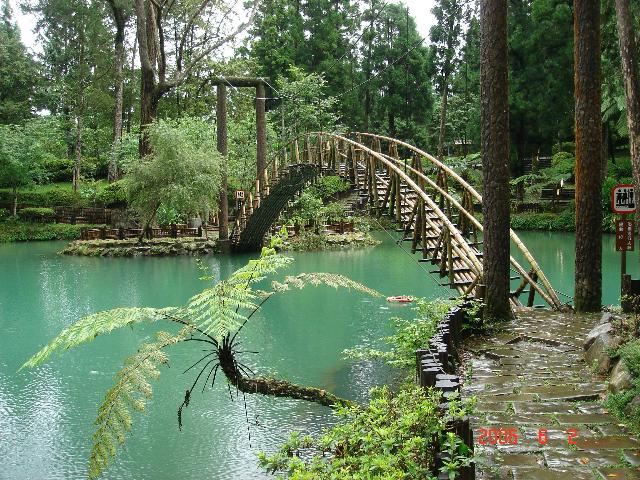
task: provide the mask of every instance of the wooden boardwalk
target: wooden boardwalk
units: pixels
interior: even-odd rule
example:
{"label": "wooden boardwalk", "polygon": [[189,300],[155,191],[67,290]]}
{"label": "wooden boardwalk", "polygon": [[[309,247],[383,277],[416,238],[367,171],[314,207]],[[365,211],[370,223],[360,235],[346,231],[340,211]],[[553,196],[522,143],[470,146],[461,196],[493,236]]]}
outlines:
{"label": "wooden boardwalk", "polygon": [[[345,176],[360,195],[360,203],[374,215],[386,215],[395,220],[398,231],[418,261],[429,263],[433,273],[439,275],[442,283],[462,294],[483,296],[482,225],[478,217],[482,203],[482,196],[456,172],[427,153],[402,141],[378,135],[357,133],[349,136],[324,133],[312,133],[295,140],[278,154],[270,164],[262,181],[258,180],[254,192],[246,192],[244,203],[233,230],[232,243],[236,250],[246,251],[259,249],[266,234],[281,212],[316,176],[328,174]],[[534,306],[535,298],[554,309],[562,309],[563,305],[538,263],[515,233],[511,230],[512,250],[518,251],[524,265],[511,256],[513,288],[509,299],[514,307],[523,305]],[[299,175],[304,170],[310,175]]]}

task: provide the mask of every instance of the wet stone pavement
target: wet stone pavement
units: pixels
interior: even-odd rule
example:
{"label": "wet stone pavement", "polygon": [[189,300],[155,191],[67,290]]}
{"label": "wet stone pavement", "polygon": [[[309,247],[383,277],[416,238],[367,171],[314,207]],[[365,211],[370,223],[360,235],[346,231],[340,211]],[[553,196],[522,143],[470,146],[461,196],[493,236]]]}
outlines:
{"label": "wet stone pavement", "polygon": [[520,312],[517,320],[506,324],[504,329],[486,338],[474,340],[466,346],[463,397],[476,395],[478,399],[476,415],[472,419],[475,448],[482,458],[477,467],[476,479],[572,479],[640,479],[640,441],[601,406],[606,390],[606,382],[591,373],[583,358],[583,341],[589,331],[597,324],[600,317],[571,315],[539,310]]}

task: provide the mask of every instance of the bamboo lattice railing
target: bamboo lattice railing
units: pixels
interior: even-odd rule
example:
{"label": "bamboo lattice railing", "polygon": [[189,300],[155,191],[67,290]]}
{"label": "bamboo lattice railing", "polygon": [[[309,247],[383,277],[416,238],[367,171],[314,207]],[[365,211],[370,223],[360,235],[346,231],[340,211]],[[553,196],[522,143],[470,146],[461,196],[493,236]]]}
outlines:
{"label": "bamboo lattice railing", "polygon": [[[293,166],[311,164],[315,166],[318,175],[337,174],[346,177],[366,201],[372,212],[377,215],[388,214],[395,220],[406,241],[410,241],[412,253],[423,252],[420,261],[434,264],[439,268],[434,272],[447,279],[446,285],[457,290],[462,294],[482,296],[483,270],[481,244],[482,223],[476,218],[475,205],[482,203],[482,196],[456,172],[429,154],[407,143],[385,136],[363,133],[358,133],[347,136],[322,132],[315,132],[302,135],[280,150],[268,165],[263,179],[257,180],[254,193],[248,192],[249,201],[246,209],[236,217],[235,241],[240,241],[243,231],[253,215],[259,218],[261,202],[268,197],[270,189],[289,176]],[[520,295],[528,291],[527,305],[532,306],[536,293],[554,310],[564,307],[537,261],[512,229],[511,240],[529,265],[527,269],[511,256],[511,263],[516,276],[511,280],[520,280],[518,287],[511,293],[510,300],[515,307],[521,305]],[[399,153],[402,148],[410,159],[401,160]],[[435,179],[428,174],[430,170],[435,170]],[[383,153],[383,142],[387,148],[387,153]]]}

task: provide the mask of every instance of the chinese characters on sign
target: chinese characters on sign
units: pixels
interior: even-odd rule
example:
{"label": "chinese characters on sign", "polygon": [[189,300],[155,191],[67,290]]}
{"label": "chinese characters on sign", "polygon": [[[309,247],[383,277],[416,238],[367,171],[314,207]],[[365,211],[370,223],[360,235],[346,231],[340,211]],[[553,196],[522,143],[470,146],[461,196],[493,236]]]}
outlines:
{"label": "chinese characters on sign", "polygon": [[616,227],[616,251],[634,251],[634,222],[629,220],[618,220]]}
{"label": "chinese characters on sign", "polygon": [[626,214],[634,213],[636,209],[636,202],[635,193],[633,185],[627,184],[620,184],[612,189],[611,199],[612,201],[612,209],[613,213]]}

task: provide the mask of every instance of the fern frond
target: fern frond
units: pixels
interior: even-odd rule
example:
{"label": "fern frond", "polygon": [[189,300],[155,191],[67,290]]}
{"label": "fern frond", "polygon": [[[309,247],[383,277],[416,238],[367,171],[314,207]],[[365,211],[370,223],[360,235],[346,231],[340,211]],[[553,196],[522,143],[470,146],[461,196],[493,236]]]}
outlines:
{"label": "fern frond", "polygon": [[283,282],[272,281],[272,287],[275,292],[287,291],[292,288],[302,289],[309,285],[314,286],[325,285],[336,289],[341,288],[345,288],[351,290],[355,290],[370,296],[377,297],[382,297],[381,293],[349,278],[339,274],[331,273],[318,272],[314,273],[303,273],[298,275],[285,277]]}
{"label": "fern frond", "polygon": [[159,366],[168,362],[168,357],[163,349],[185,339],[188,334],[194,331],[191,326],[185,326],[177,335],[173,336],[166,332],[159,332],[156,336],[156,342],[142,344],[136,354],[126,359],[122,368],[114,377],[115,383],[107,392],[104,400],[100,407],[95,421],[96,429],[93,435],[93,445],[89,461],[89,478],[96,478],[105,470],[110,460],[116,456],[118,447],[125,442],[127,433],[132,429],[132,411],[144,411],[148,400],[152,398],[153,391],[149,380],[156,380],[160,375]]}
{"label": "fern frond", "polygon": [[247,319],[247,313],[258,308],[258,300],[265,297],[264,292],[252,290],[252,285],[263,280],[268,276],[290,265],[294,259],[277,254],[271,249],[263,249],[263,254],[257,259],[249,261],[247,265],[235,271],[227,280],[221,281],[212,287],[207,288],[190,299],[185,307],[181,308],[178,313],[181,317],[189,319],[189,322],[197,326],[204,334],[209,335],[219,342],[228,334],[238,329]]}
{"label": "fern frond", "polygon": [[176,308],[165,308],[161,309],[151,308],[118,308],[97,313],[82,318],[68,327],[24,363],[20,368],[32,368],[44,362],[55,352],[72,348],[92,340],[98,336],[126,326],[131,326],[135,324],[147,321],[152,322],[166,318],[166,315],[174,312]]}

